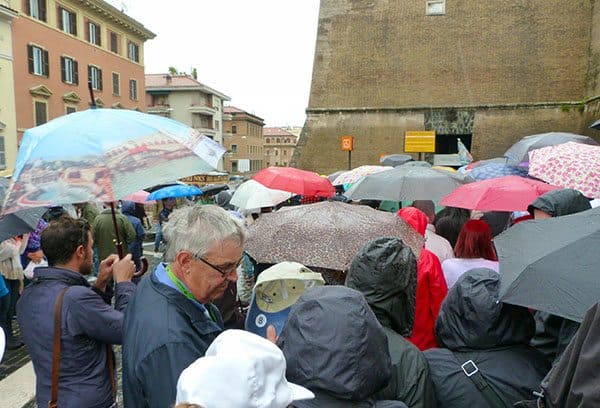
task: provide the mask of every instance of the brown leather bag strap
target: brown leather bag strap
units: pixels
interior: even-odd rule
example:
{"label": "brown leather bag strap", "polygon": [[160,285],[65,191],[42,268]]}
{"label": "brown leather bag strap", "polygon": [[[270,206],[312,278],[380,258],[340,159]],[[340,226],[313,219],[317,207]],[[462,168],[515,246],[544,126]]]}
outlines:
{"label": "brown leather bag strap", "polygon": [[54,313],[54,331],[53,354],[52,380],[51,391],[51,399],[48,404],[48,408],[57,408],[59,377],[60,356],[61,350],[61,330],[62,304],[65,292],[70,288],[67,286],[60,291],[55,302]]}
{"label": "brown leather bag strap", "polygon": [[114,404],[113,407],[118,408],[117,401],[117,387],[115,375],[114,358],[112,347],[110,344],[107,344],[107,359],[109,372],[110,374],[112,391]]}

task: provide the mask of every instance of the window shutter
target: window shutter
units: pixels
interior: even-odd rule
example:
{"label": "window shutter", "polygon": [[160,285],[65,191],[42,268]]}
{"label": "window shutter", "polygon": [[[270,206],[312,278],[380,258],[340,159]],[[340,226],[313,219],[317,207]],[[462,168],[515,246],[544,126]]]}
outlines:
{"label": "window shutter", "polygon": [[43,21],[47,21],[46,10],[46,0],[35,0],[38,1],[38,6],[40,18]]}
{"label": "window shutter", "polygon": [[91,42],[90,29],[90,23],[88,20],[84,20],[85,34],[85,40],[89,42]]}
{"label": "window shutter", "polygon": [[23,5],[26,14],[30,16],[31,16],[30,0],[24,0],[24,7]]}
{"label": "window shutter", "polygon": [[33,46],[31,45],[27,45],[28,61],[29,73],[32,74],[34,73],[34,63],[33,50]]}
{"label": "window shutter", "polygon": [[73,80],[74,84],[78,85],[79,84],[78,75],[78,62],[74,60],[73,60],[72,64],[73,70]]}
{"label": "window shutter", "polygon": [[91,83],[92,81],[92,68],[89,64],[88,66],[88,83]]}
{"label": "window shutter", "polygon": [[96,39],[96,44],[99,46],[101,46],[101,34],[100,25],[96,25],[96,33],[95,31]]}
{"label": "window shutter", "polygon": [[102,70],[100,69],[98,69],[98,89],[101,91],[103,89],[102,76]]}
{"label": "window shutter", "polygon": [[62,10],[64,10],[60,7],[58,7],[57,10],[57,14],[58,28],[61,30],[63,30],[63,15]]}
{"label": "window shutter", "polygon": [[43,69],[43,74],[48,77],[49,77],[49,60],[48,51],[44,50],[42,51]]}
{"label": "window shutter", "polygon": [[66,77],[65,62],[65,58],[61,56],[60,58],[61,72],[61,80],[64,82],[66,82]]}
{"label": "window shutter", "polygon": [[72,35],[77,36],[77,29],[76,14],[72,12],[69,15],[71,27],[71,34],[74,34]]}

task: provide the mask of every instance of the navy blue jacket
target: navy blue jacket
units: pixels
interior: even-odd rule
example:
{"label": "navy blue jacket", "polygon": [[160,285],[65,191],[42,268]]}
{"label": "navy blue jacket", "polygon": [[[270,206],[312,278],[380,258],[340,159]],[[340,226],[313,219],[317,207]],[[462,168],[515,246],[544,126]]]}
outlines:
{"label": "navy blue jacket", "polygon": [[136,235],[135,239],[129,243],[128,247],[129,251],[132,255],[132,258],[135,263],[137,269],[139,269],[141,263],[140,259],[142,255],[143,251],[143,241],[145,237],[145,231],[141,221],[135,214],[135,203],[130,201],[122,201],[122,212],[127,218],[131,223],[135,231]]}
{"label": "navy blue jacket", "polygon": [[216,322],[212,321],[191,301],[178,291],[160,282],[154,272],[142,279],[138,286],[136,294],[130,304],[125,317],[123,351],[123,387],[124,403],[126,408],[140,407],[165,408],[173,405],[176,399],[176,386],[180,373],[197,359],[203,356],[211,343],[223,329],[223,322],[217,308],[211,304],[205,305],[216,318]]}
{"label": "navy blue jacket", "polygon": [[101,408],[108,407],[113,403],[110,376],[107,367],[107,351],[106,344],[120,344],[122,340],[123,313],[135,290],[135,285],[130,282],[117,283],[115,308],[105,302],[102,297],[91,288],[84,276],[70,270],[46,267],[35,268],[33,282],[25,289],[17,305],[17,314],[22,336],[32,360],[36,376],[36,395],[37,405],[41,407],[47,406],[50,396],[53,351],[54,305],[59,292],[63,287],[70,286],[64,296],[62,308],[61,351],[58,406],[62,408]]}

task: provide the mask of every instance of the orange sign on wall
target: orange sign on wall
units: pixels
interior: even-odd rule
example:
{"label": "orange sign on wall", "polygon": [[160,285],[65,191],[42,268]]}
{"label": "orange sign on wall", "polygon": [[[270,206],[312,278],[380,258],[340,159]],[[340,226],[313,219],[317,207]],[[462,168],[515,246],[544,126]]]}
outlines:
{"label": "orange sign on wall", "polygon": [[342,136],[341,139],[341,150],[344,151],[352,151],[353,149],[353,136]]}

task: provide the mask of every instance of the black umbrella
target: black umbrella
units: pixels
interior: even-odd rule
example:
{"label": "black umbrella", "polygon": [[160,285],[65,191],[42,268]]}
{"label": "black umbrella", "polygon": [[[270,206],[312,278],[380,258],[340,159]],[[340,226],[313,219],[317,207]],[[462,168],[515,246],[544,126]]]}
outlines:
{"label": "black umbrella", "polygon": [[507,303],[523,306],[550,313],[580,322],[588,309],[600,299],[600,207],[575,214],[548,219],[527,221],[510,228],[493,240],[499,254],[501,282],[500,299]]}
{"label": "black umbrella", "polygon": [[600,130],[600,120],[597,120],[597,121],[593,123],[590,127],[591,128],[595,129]]}

